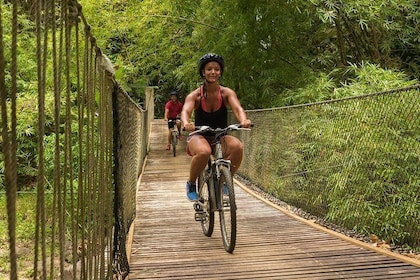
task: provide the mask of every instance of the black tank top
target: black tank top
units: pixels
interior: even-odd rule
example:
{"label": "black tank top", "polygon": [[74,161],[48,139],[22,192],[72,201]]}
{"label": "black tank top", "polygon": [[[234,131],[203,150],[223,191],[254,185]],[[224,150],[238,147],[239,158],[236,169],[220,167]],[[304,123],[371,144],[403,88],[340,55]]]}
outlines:
{"label": "black tank top", "polygon": [[220,88],[219,89],[219,102],[221,102],[219,109],[213,112],[208,112],[204,110],[203,105],[204,101],[203,90],[201,86],[200,91],[200,103],[198,107],[195,111],[195,125],[198,126],[205,126],[203,125],[209,126],[212,128],[223,128],[227,126],[227,109],[224,103]]}

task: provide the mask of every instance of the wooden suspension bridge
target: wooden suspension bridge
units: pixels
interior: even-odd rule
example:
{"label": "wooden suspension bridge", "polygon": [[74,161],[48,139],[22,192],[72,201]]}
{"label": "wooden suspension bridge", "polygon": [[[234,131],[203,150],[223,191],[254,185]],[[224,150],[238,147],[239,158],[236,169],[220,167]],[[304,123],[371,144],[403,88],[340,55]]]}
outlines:
{"label": "wooden suspension bridge", "polygon": [[385,250],[374,249],[372,245],[361,242],[329,230],[297,216],[263,199],[258,198],[238,182],[235,182],[237,208],[238,228],[236,248],[233,254],[226,253],[223,248],[217,216],[213,236],[209,238],[203,235],[200,224],[194,220],[193,204],[186,199],[185,184],[188,174],[190,159],[185,152],[185,138],[178,147],[178,154],[174,158],[171,152],[165,150],[167,126],[163,120],[155,120],[152,124],[149,152],[137,189],[137,212],[130,244],[130,270],[129,279],[312,279],[420,279],[420,267],[419,262]]}

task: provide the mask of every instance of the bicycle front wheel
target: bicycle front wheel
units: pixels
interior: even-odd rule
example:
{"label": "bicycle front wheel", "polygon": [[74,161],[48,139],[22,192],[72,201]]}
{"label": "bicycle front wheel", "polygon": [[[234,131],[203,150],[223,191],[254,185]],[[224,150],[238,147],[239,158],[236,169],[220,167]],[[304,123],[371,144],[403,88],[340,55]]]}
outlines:
{"label": "bicycle front wheel", "polygon": [[205,236],[211,237],[214,229],[214,212],[212,209],[213,198],[212,191],[214,193],[213,184],[212,179],[208,177],[210,176],[208,166],[201,172],[201,173],[198,179],[199,193],[199,199],[203,206],[200,210],[202,211],[201,216],[201,224],[202,230]]}
{"label": "bicycle front wheel", "polygon": [[172,143],[173,156],[176,157],[176,149],[177,141],[177,137],[176,133],[172,133],[172,139],[171,143],[172,141],[171,145]]}
{"label": "bicycle front wheel", "polygon": [[218,180],[218,190],[217,194],[219,199],[220,205],[218,205],[219,209],[219,216],[221,231],[224,247],[227,252],[232,253],[235,248],[236,240],[237,223],[236,216],[236,205],[235,198],[233,181],[232,176],[230,171],[227,167],[223,166],[220,170],[221,175]]}

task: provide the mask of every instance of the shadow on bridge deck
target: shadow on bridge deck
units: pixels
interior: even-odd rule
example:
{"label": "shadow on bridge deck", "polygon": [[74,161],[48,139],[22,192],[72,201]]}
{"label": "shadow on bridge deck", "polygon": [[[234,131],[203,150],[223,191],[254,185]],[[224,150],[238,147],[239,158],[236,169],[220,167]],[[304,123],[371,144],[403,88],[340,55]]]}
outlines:
{"label": "shadow on bridge deck", "polygon": [[223,248],[217,218],[213,235],[209,238],[203,235],[200,224],[194,221],[193,204],[186,199],[184,186],[188,173],[190,159],[185,152],[185,136],[179,148],[177,157],[173,157],[170,151],[165,151],[166,123],[162,120],[155,120],[152,125],[150,151],[143,174],[139,182],[137,197],[137,212],[131,246],[130,269],[129,279],[324,279],[419,279],[420,268],[393,258],[366,249],[319,230],[291,217],[255,198],[237,186],[235,190],[238,209],[238,229],[236,249],[233,254],[226,253]]}

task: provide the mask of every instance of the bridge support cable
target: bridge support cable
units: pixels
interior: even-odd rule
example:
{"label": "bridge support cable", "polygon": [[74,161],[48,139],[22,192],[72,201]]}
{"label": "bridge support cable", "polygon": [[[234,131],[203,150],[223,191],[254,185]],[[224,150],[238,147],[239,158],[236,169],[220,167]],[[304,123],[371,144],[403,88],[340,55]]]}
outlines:
{"label": "bridge support cable", "polygon": [[[126,246],[129,231],[135,216],[135,203],[137,183],[147,151],[149,123],[153,117],[148,111],[138,106],[116,82],[112,63],[101,51],[77,0],[36,1],[32,7],[21,6],[15,1],[0,4],[0,91],[2,161],[4,158],[4,189],[7,194],[7,202],[10,267],[9,279],[18,279],[19,273],[28,274],[32,268],[34,279],[125,279],[129,271],[129,252]],[[34,241],[31,248],[32,256],[16,256],[16,250],[25,244],[16,231],[17,200],[35,196],[36,200],[33,206]],[[17,181],[24,176],[16,167],[28,164],[17,157],[16,151],[31,145],[35,147],[31,160],[35,186],[32,190],[22,192],[28,186],[18,186]],[[21,35],[25,37],[25,42],[36,50],[31,56],[35,66],[33,81],[17,81],[18,73],[24,71],[25,61],[18,61],[17,53],[23,51],[17,41]],[[17,117],[34,118],[33,138],[17,139]],[[17,97],[17,82],[36,84],[35,90],[21,91]],[[18,20],[27,20],[33,27],[22,33],[17,33]],[[16,269],[19,258],[32,259],[33,267]],[[24,110],[19,106],[25,98],[33,100]],[[12,30],[11,43],[4,35],[4,28]],[[153,90],[146,94],[153,103]],[[10,44],[10,52],[5,48]],[[2,18],[7,15],[7,21]]]}
{"label": "bridge support cable", "polygon": [[[10,71],[11,79],[10,91],[6,84],[6,60],[5,55],[6,47],[4,43],[3,18],[2,4],[0,7],[0,100],[2,149],[4,164],[4,183],[7,199],[7,214],[9,241],[10,279],[13,280],[17,279],[17,266],[16,243],[16,206],[17,184],[16,139],[16,100],[17,88],[16,84],[17,70],[17,56],[16,52],[17,38],[17,3],[12,3],[12,29],[11,56],[10,61],[11,67]],[[9,111],[7,102],[10,99],[10,109]],[[10,111],[10,115],[7,114]]]}

